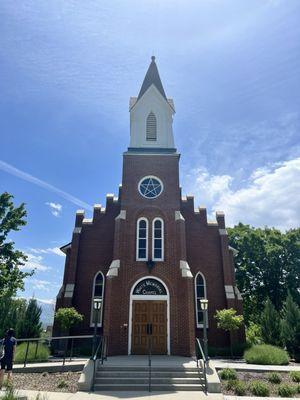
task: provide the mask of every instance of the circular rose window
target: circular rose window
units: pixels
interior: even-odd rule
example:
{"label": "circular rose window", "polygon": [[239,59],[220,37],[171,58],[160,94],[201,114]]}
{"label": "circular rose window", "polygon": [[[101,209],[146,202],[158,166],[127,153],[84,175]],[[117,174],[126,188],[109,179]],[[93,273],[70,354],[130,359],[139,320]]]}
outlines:
{"label": "circular rose window", "polygon": [[149,199],[158,197],[162,192],[163,190],[163,185],[161,181],[161,180],[156,177],[152,176],[148,176],[143,178],[142,179],[139,183],[138,187],[140,194],[144,197]]}

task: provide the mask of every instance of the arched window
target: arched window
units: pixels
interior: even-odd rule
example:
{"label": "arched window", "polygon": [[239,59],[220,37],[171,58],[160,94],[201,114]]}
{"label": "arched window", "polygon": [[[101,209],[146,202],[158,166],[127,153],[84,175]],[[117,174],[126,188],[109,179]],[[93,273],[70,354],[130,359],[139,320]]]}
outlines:
{"label": "arched window", "polygon": [[157,139],[157,122],[155,114],[151,111],[148,116],[147,118],[146,125],[146,140],[149,141],[156,141]]}
{"label": "arched window", "polygon": [[147,261],[148,259],[148,220],[145,218],[139,218],[137,222],[137,228],[136,249],[136,260],[139,261]]}
{"label": "arched window", "polygon": [[[97,324],[98,326],[102,326],[103,301],[104,291],[104,277],[102,273],[103,272],[98,272],[95,276],[93,284],[93,292],[91,310],[91,326],[95,325],[96,317],[97,315]],[[99,311],[95,311],[94,308],[94,299],[97,299],[101,301],[101,307]]]}
{"label": "arched window", "polygon": [[200,300],[202,299],[207,298],[206,285],[204,276],[199,272],[198,272],[195,278],[195,290],[196,310],[196,317],[197,327],[203,327],[203,310],[202,312],[201,307]]}
{"label": "arched window", "polygon": [[162,219],[160,218],[156,218],[153,220],[152,227],[152,259],[155,261],[163,261],[164,257],[164,223]]}

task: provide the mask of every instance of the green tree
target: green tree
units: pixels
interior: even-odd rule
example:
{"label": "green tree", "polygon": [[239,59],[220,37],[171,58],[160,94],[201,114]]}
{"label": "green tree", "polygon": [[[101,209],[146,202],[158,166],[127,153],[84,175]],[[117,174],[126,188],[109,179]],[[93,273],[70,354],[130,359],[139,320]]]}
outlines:
{"label": "green tree", "polygon": [[23,313],[23,319],[22,317],[18,326],[18,336],[22,338],[39,338],[42,330],[42,323],[40,320],[42,309],[38,304],[36,299],[32,298],[28,301],[26,308],[25,313]]}
{"label": "green tree", "polygon": [[282,333],[282,338],[285,345],[290,355],[294,357],[299,363],[300,359],[300,309],[296,303],[294,302],[292,297],[289,292],[283,308]]}
{"label": "green tree", "polygon": [[55,314],[55,319],[58,325],[64,330],[68,330],[73,326],[78,325],[83,319],[83,315],[79,314],[74,307],[68,307],[66,308],[59,308]]}
{"label": "green tree", "polygon": [[277,346],[281,345],[281,322],[279,314],[272,303],[268,297],[265,303],[263,311],[261,315],[260,321],[261,329],[261,333],[263,341],[267,344]]}
{"label": "green tree", "polygon": [[2,338],[8,328],[15,328],[16,336],[19,337],[19,328],[24,318],[24,314],[26,309],[26,303],[25,299],[15,299],[7,297],[2,297],[0,303],[0,338]]}
{"label": "green tree", "polygon": [[26,224],[25,218],[27,213],[23,202],[19,207],[15,207],[12,200],[13,196],[6,192],[0,195],[0,300],[5,297],[13,297],[19,289],[24,290],[24,279],[28,276],[32,275],[33,272],[30,273],[21,271],[19,267],[23,265],[27,258],[22,252],[14,248],[15,243],[7,238],[11,231],[17,231]]}
{"label": "green tree", "polygon": [[300,293],[298,289],[300,286],[300,270],[299,266],[300,258],[300,228],[291,230],[283,233],[276,229],[272,228],[256,228],[240,223],[236,226],[228,229],[230,245],[239,251],[235,258],[237,284],[243,297],[244,315],[247,326],[250,321],[258,321],[265,302],[269,297],[278,312],[281,309],[289,289],[296,304],[300,304]]}
{"label": "green tree", "polygon": [[[229,332],[231,337],[234,331],[239,329],[242,325],[244,320],[242,315],[236,315],[236,310],[232,308],[228,309],[217,310],[215,316],[214,316],[217,321],[217,324],[218,328],[222,329]],[[230,340],[230,344],[231,356],[233,356],[232,344],[232,340]]]}
{"label": "green tree", "polygon": [[250,322],[248,327],[246,329],[246,341],[249,346],[260,344],[262,343],[262,337],[261,326],[252,322]]}

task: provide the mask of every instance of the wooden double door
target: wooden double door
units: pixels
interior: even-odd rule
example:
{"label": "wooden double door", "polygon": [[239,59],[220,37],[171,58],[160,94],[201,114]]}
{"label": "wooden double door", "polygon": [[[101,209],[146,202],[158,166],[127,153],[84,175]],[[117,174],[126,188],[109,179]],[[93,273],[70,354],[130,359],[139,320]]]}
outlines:
{"label": "wooden double door", "polygon": [[131,353],[134,354],[148,354],[149,348],[149,343],[151,343],[151,350],[152,354],[167,354],[167,301],[154,301],[150,300],[144,301],[137,301],[133,300],[132,321],[132,330]]}

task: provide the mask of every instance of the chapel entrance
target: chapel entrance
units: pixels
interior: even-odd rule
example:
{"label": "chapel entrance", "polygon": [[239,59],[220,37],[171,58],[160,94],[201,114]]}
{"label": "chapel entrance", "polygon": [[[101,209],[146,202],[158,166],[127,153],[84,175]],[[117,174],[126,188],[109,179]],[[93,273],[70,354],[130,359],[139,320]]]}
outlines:
{"label": "chapel entrance", "polygon": [[146,301],[133,300],[132,321],[132,354],[148,354],[150,345],[151,345],[151,354],[167,354],[167,301],[144,300]]}

